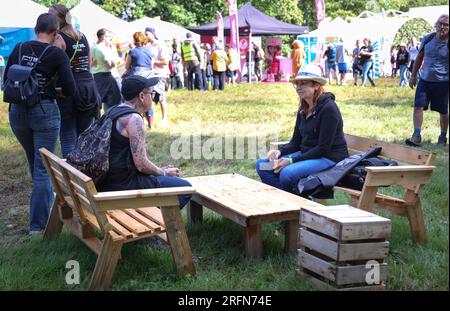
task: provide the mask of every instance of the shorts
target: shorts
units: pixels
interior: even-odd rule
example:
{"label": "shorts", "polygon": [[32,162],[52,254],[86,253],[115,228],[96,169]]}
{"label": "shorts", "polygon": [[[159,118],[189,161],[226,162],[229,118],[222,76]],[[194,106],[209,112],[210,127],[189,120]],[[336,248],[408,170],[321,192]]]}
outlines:
{"label": "shorts", "polygon": [[362,66],[361,66],[357,63],[353,63],[352,68],[353,73],[360,74],[362,73]]}
{"label": "shorts", "polygon": [[327,65],[328,71],[330,70],[334,70],[332,71],[337,72],[337,63],[335,62],[327,62]]}
{"label": "shorts", "polygon": [[416,89],[414,104],[414,107],[420,107],[427,110],[430,105],[431,111],[436,111],[442,114],[448,114],[449,96],[448,82],[430,82],[420,79]]}
{"label": "shorts", "polygon": [[338,63],[338,69],[339,73],[346,73],[347,71],[347,63]]}
{"label": "shorts", "polygon": [[237,74],[237,70],[231,71],[227,69],[226,72],[226,76],[230,78],[232,78],[236,76]]}
{"label": "shorts", "polygon": [[153,100],[155,103],[156,104],[157,104],[165,100],[165,94],[166,82],[166,78],[159,77],[159,81],[153,88],[154,93]]}

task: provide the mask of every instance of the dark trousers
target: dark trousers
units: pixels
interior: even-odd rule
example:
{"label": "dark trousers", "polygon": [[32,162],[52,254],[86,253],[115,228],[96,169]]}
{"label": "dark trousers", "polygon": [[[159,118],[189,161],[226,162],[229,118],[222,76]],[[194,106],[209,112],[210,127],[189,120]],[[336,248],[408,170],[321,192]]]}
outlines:
{"label": "dark trousers", "polygon": [[214,69],[213,73],[214,81],[214,85],[213,89],[215,90],[220,89],[218,90],[222,90],[224,89],[225,81],[225,71],[223,72],[215,71]]}
{"label": "dark trousers", "polygon": [[203,90],[203,82],[200,64],[199,64],[195,66],[193,64],[189,64],[187,65],[188,77],[188,90],[193,90],[194,88],[194,82],[195,84],[195,88],[199,90]]}
{"label": "dark trousers", "polygon": [[[104,110],[105,112],[113,106],[120,104],[121,100],[121,95],[119,87],[116,80],[109,71],[104,73],[100,73],[94,74],[94,78],[96,85],[98,91],[101,99],[101,102],[104,103]],[[98,108],[101,109],[101,107]]]}

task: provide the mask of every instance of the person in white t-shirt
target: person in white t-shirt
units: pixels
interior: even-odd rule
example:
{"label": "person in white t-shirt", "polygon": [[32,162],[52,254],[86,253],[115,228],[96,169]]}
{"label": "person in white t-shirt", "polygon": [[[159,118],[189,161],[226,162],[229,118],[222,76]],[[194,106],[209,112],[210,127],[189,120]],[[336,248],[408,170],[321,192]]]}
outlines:
{"label": "person in white t-shirt", "polygon": [[[166,83],[168,77],[170,73],[168,65],[169,64],[170,56],[167,47],[159,42],[156,33],[155,28],[151,27],[147,27],[145,30],[145,34],[149,42],[147,46],[150,47],[151,51],[154,56],[153,61],[153,77],[159,77],[159,82],[154,88],[155,95],[153,99],[156,104],[160,104],[161,108],[162,118],[159,124],[161,126],[168,126],[168,120],[167,116],[168,112],[168,105],[165,97]],[[147,113],[153,113],[152,111]]]}

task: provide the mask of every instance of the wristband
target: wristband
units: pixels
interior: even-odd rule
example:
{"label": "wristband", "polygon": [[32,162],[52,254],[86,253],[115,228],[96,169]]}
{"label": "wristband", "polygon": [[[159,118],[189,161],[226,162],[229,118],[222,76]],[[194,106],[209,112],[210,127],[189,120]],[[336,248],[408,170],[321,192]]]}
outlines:
{"label": "wristband", "polygon": [[293,160],[291,156],[288,156],[287,159],[289,160],[289,164],[293,164]]}

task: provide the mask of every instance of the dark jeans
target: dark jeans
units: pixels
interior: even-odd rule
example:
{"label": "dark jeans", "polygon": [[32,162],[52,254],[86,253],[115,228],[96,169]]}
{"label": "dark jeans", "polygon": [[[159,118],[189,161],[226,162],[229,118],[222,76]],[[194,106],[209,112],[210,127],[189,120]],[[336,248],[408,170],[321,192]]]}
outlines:
{"label": "dark jeans", "polygon": [[[177,177],[169,176],[156,176],[161,188],[174,187],[186,187],[192,186],[189,182],[183,179]],[[180,208],[182,208],[188,203],[192,196],[192,195],[178,195],[179,203]]]}
{"label": "dark jeans", "polygon": [[194,88],[194,81],[195,83],[195,88],[199,90],[203,90],[203,82],[201,69],[199,64],[195,66],[191,64],[188,63],[187,67],[188,75],[188,90],[193,90]]}
{"label": "dark jeans", "polygon": [[[301,161],[291,164],[283,168],[280,173],[276,174],[271,170],[260,170],[260,164],[270,161],[266,158],[259,159],[256,163],[256,168],[257,172],[260,177],[262,182],[282,190],[294,193],[297,188],[297,185],[300,179],[327,169],[335,165],[336,163],[326,158],[323,157],[318,159],[313,159]],[[293,157],[301,154],[300,150],[290,155]],[[287,157],[288,155],[282,156]]]}
{"label": "dark jeans", "polygon": [[58,136],[61,122],[59,109],[55,101],[43,100],[40,105],[38,104],[33,107],[28,109],[24,106],[12,104],[9,114],[10,124],[12,131],[25,151],[33,184],[30,202],[30,218],[29,231],[37,231],[45,229],[54,198],[53,190],[50,178],[43,163],[38,149],[43,147],[54,153],[56,143]]}
{"label": "dark jeans", "polygon": [[61,149],[63,158],[66,158],[68,154],[74,150],[76,146],[77,140],[81,133],[85,131],[94,121],[94,116],[72,116],[74,115],[65,117],[61,121],[61,125],[59,134],[60,136]]}
{"label": "dark jeans", "polygon": [[255,74],[259,82],[260,81],[262,80],[262,73],[261,62],[262,64],[261,60],[255,60],[254,64],[254,68]]}
{"label": "dark jeans", "polygon": [[214,85],[213,89],[215,90],[220,89],[218,90],[222,90],[224,89],[225,81],[225,71],[223,72],[215,71],[214,69],[213,73],[214,81]]}
{"label": "dark jeans", "polygon": [[[121,100],[121,94],[116,80],[109,71],[105,73],[100,73],[94,74],[94,78],[96,85],[98,91],[101,99],[101,102],[104,103],[104,108],[103,106],[105,112],[113,106],[120,104]],[[98,108],[101,110],[101,107]]]}

